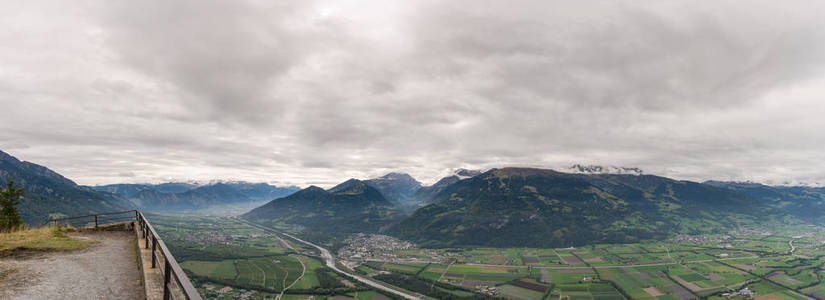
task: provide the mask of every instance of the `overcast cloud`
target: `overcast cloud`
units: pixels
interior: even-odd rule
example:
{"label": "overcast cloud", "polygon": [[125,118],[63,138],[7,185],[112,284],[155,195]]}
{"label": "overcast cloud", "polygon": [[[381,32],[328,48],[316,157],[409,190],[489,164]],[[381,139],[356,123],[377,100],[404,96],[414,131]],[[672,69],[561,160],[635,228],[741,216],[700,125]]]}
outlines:
{"label": "overcast cloud", "polygon": [[324,1],[79,1],[10,1],[0,4],[0,151],[49,167],[82,184],[217,179],[328,186],[351,177],[368,178],[392,171],[406,172],[429,184],[452,169],[524,166],[556,168],[578,163],[639,167],[649,173],[690,180],[753,180],[763,182],[825,182],[825,2],[819,1]]}

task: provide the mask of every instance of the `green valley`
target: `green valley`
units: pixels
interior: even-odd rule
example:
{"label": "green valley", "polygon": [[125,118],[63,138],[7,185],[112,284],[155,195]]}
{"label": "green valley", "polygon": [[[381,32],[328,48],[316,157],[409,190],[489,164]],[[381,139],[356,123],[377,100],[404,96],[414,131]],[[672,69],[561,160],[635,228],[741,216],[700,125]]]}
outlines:
{"label": "green valley", "polygon": [[[185,270],[205,297],[221,299],[232,299],[236,297],[275,297],[283,293],[285,299],[310,295],[318,299],[354,293],[369,294],[371,290],[323,266],[316,250],[288,238],[267,232],[230,217],[209,217],[189,215],[162,215],[154,214],[149,217]],[[378,299],[382,299],[379,292],[372,292]]]}
{"label": "green valley", "polygon": [[[825,264],[825,230],[819,227],[797,226],[793,227],[775,227],[693,235],[679,235],[663,240],[650,240],[624,244],[593,244],[566,248],[495,247],[422,248],[391,237],[371,236],[347,240],[337,254],[338,268],[425,298],[442,299],[691,299],[778,299],[825,299],[825,285],[821,269]],[[324,299],[332,297],[357,297],[361,299],[380,299],[398,297],[363,286],[346,275],[325,267],[318,250],[274,230],[265,230],[231,217],[180,216],[152,215],[152,219],[174,253],[181,257],[182,265],[205,295],[221,299],[235,297],[244,293],[257,297],[275,297],[284,291],[283,299]]]}

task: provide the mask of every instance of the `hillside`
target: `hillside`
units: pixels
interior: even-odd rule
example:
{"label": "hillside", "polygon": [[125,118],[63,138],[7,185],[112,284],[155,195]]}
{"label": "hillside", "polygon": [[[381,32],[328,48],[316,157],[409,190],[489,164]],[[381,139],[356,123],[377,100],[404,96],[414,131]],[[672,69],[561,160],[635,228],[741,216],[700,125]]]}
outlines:
{"label": "hillside", "polygon": [[103,194],[82,186],[43,166],[28,162],[21,161],[4,152],[0,151],[0,185],[4,186],[10,180],[14,180],[15,184],[25,189],[24,199],[18,208],[19,212],[25,223],[32,225],[38,225],[52,217],[92,214],[91,213],[123,210],[133,208],[130,203],[112,194]]}
{"label": "hillside", "polygon": [[492,169],[475,177],[456,182],[435,195],[430,204],[418,210],[411,216],[389,230],[391,234],[429,246],[483,245],[488,246],[565,247],[597,243],[627,243],[643,239],[664,238],[675,233],[696,233],[753,223],[766,214],[781,215],[778,211],[745,194],[700,183],[673,180],[651,175],[586,175],[561,173],[550,170],[518,168]]}
{"label": "hillside", "polygon": [[757,183],[741,182],[733,182],[709,181],[704,184],[728,189],[746,194],[759,200],[768,205],[773,206],[788,212],[797,217],[813,222],[821,222],[825,220],[825,191],[825,187],[789,186],[770,186]]}
{"label": "hillside", "polygon": [[353,233],[364,232],[377,232],[399,218],[400,214],[390,201],[386,200],[380,192],[360,180],[351,179],[329,190],[325,190],[315,186],[311,186],[289,196],[274,200],[243,215],[243,218],[277,227],[290,226],[302,229],[302,235],[314,239],[323,239],[333,237],[344,237]]}
{"label": "hillside", "polygon": [[412,202],[418,206],[431,203],[432,198],[437,194],[445,189],[449,186],[461,180],[470,178],[481,174],[481,172],[476,170],[458,169],[452,175],[444,177],[432,185],[423,187],[414,193]]}

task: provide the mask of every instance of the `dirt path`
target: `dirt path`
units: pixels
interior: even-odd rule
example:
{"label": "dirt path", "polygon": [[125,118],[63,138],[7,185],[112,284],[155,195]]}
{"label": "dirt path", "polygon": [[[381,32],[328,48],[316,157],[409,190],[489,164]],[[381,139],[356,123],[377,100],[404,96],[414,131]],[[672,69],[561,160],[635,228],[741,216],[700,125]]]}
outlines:
{"label": "dirt path", "polygon": [[793,243],[795,240],[796,239],[791,239],[788,244],[789,244],[790,248],[790,255],[793,255],[796,249]]}
{"label": "dirt path", "polygon": [[[304,263],[300,258],[301,257],[294,257],[300,262],[302,267],[302,271],[301,275],[288,286],[284,287],[281,292],[277,297],[276,295],[276,300],[280,300],[283,296],[285,291],[294,286],[297,282],[301,280],[305,274],[306,270]],[[286,283],[286,277],[284,277],[284,286]],[[288,271],[287,274],[288,276]]]}
{"label": "dirt path", "polygon": [[263,287],[266,287],[266,272],[260,267],[256,264],[255,264],[249,263],[254,266],[259,270],[261,271],[263,275],[262,284]]}
{"label": "dirt path", "polygon": [[61,253],[44,253],[0,260],[0,270],[15,270],[13,274],[0,283],[0,299],[143,299],[144,295],[137,263],[134,233],[123,231],[92,232],[75,233],[70,236],[80,239],[101,241],[88,249]]}

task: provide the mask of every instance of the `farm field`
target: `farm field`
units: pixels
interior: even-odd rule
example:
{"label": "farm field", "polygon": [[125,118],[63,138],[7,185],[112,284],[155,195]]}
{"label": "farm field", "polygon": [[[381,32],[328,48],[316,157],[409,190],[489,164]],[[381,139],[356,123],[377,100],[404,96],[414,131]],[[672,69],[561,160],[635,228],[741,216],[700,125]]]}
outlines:
{"label": "farm field", "polygon": [[[666,241],[603,245],[558,249],[514,248],[426,249],[405,250],[396,254],[403,259],[405,254],[414,254],[417,259],[439,259],[453,261],[453,264],[431,262],[422,269],[421,264],[387,263],[369,262],[381,268],[359,267],[372,277],[377,270],[413,275],[418,278],[452,286],[471,292],[490,294],[494,287],[496,297],[512,299],[681,299],[715,298],[729,299],[721,295],[735,293],[731,298],[747,298],[739,291],[751,291],[756,299],[799,299],[810,298],[825,299],[825,284],[821,281],[825,273],[819,269],[825,267],[825,236],[797,236],[800,232],[785,232],[781,235],[760,232],[755,234],[706,236],[697,237],[685,236]],[[795,253],[791,253],[790,241],[796,245]],[[538,286],[547,287],[543,291]]]}
{"label": "farm field", "polygon": [[[295,282],[295,289],[309,289],[319,286],[318,280],[315,276],[314,271],[321,267],[319,261],[307,257],[291,256],[277,256],[258,258],[215,261],[186,261],[181,264],[182,268],[196,278],[215,281],[220,283],[243,287],[279,292],[285,287]],[[306,272],[302,271],[302,263],[305,263]],[[302,272],[306,274],[301,276]]]}
{"label": "farm field", "polygon": [[[356,284],[339,276],[323,266],[320,260],[316,257],[317,251],[301,244],[251,226],[233,219],[220,217],[151,215],[149,218],[185,271],[202,294],[208,299],[265,298],[274,298],[283,290],[288,287],[282,299],[328,299],[335,295],[344,296],[350,293],[359,292],[359,299],[386,299],[381,297],[366,297],[372,294],[379,294],[374,291]],[[389,266],[401,269],[408,266],[388,264]]]}
{"label": "farm field", "polygon": [[364,291],[362,292],[354,292],[347,294],[349,296],[356,299],[361,300],[378,300],[391,299],[386,296],[377,292],[373,291]]}

